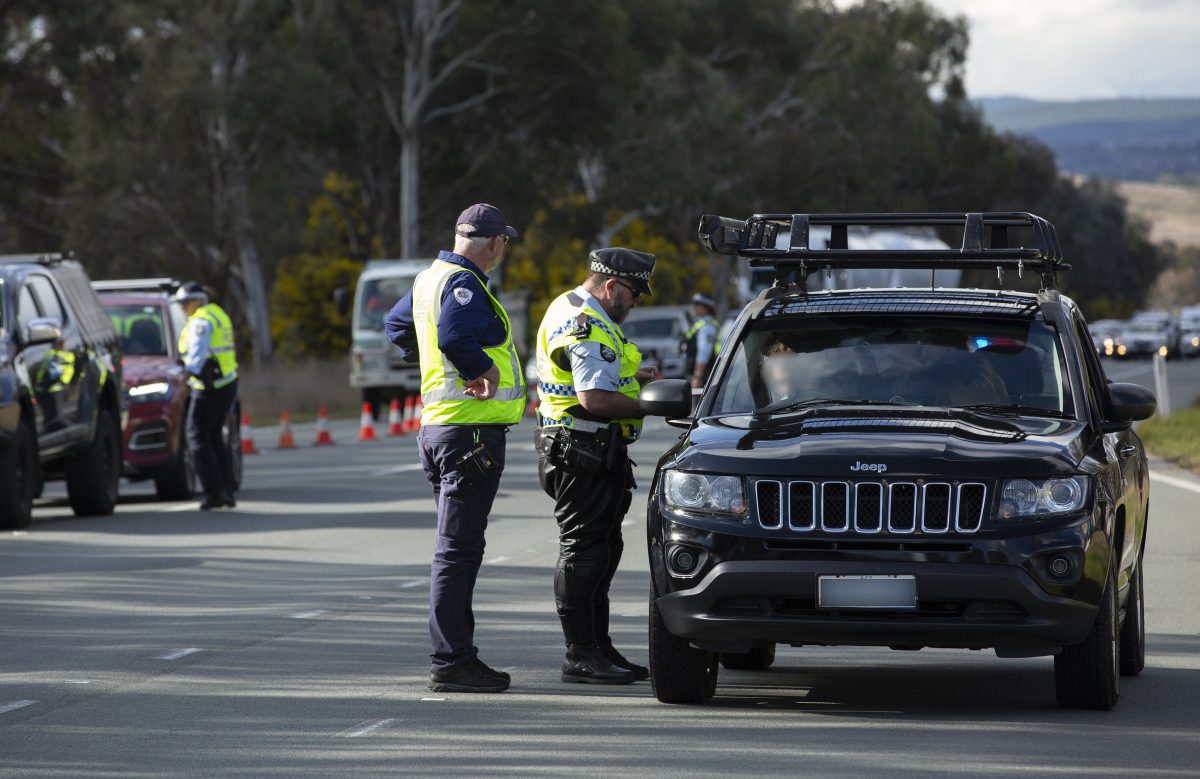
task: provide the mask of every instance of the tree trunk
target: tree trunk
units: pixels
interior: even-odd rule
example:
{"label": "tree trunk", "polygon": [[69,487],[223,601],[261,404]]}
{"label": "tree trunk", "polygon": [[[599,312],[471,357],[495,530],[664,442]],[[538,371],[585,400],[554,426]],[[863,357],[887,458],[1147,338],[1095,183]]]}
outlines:
{"label": "tree trunk", "polygon": [[399,193],[400,257],[405,258],[417,258],[419,250],[418,213],[419,204],[418,197],[420,173],[420,143],[419,126],[407,127],[408,132],[401,142]]}

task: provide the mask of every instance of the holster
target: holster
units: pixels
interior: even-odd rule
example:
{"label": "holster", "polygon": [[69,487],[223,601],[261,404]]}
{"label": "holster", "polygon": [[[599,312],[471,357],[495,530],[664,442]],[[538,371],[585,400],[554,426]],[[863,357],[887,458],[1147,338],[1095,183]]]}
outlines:
{"label": "holster", "polygon": [[538,428],[535,434],[534,447],[551,465],[578,470],[611,471],[619,460],[618,454],[624,445],[617,427],[610,425],[595,433],[585,433],[561,427]]}

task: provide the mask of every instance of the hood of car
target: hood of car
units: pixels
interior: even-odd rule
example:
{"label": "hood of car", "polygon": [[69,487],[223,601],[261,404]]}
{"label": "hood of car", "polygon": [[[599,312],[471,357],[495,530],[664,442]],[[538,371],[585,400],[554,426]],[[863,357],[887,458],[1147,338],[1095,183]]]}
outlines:
{"label": "hood of car", "polygon": [[183,378],[183,368],[171,359],[160,356],[127,356],[122,360],[124,383],[126,388],[156,382],[176,383]]}
{"label": "hood of car", "polygon": [[675,468],[715,473],[841,478],[932,477],[977,479],[1050,476],[1074,473],[1092,441],[1085,425],[1073,420],[1033,417],[1000,416],[932,409],[881,414],[877,411],[826,408],[806,414],[774,419],[759,427],[748,415],[713,417],[700,420],[678,452]]}

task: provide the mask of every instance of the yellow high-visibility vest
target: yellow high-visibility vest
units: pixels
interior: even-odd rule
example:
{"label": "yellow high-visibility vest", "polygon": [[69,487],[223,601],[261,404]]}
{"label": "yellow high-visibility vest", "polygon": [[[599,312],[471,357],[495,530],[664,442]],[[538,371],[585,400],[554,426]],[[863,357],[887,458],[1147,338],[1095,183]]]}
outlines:
{"label": "yellow high-visibility vest", "polygon": [[[196,310],[189,319],[178,340],[178,348],[181,355],[186,355],[188,350],[192,321],[197,318],[205,319],[210,323],[212,330],[209,343],[210,357],[216,361],[222,375],[214,383],[214,388],[219,389],[233,382],[237,377],[237,363],[233,328],[230,318],[223,309],[214,303],[208,303]],[[206,389],[202,381],[194,376],[189,378],[189,385],[198,390]]]}

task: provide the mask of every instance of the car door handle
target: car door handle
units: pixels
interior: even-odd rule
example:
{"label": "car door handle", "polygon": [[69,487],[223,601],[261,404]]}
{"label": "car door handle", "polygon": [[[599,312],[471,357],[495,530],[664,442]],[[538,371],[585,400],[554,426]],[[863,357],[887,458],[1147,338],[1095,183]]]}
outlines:
{"label": "car door handle", "polygon": [[1130,445],[1123,447],[1119,451],[1121,457],[1126,458],[1132,457],[1136,454],[1137,450],[1135,446]]}

